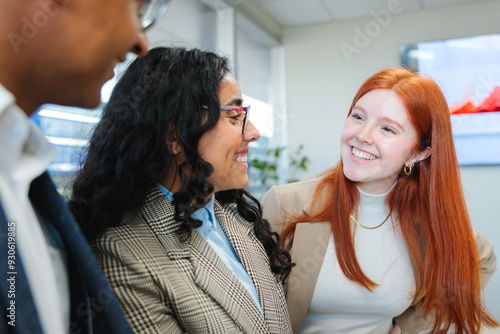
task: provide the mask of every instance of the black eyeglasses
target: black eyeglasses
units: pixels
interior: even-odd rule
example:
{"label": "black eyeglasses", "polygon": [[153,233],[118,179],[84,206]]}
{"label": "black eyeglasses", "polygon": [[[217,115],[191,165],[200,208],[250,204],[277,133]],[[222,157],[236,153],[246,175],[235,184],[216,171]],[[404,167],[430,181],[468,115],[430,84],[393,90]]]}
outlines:
{"label": "black eyeglasses", "polygon": [[166,10],[170,0],[142,0],[142,5],[141,10],[139,14],[141,20],[141,24],[144,29],[151,27],[156,21],[162,17]]}

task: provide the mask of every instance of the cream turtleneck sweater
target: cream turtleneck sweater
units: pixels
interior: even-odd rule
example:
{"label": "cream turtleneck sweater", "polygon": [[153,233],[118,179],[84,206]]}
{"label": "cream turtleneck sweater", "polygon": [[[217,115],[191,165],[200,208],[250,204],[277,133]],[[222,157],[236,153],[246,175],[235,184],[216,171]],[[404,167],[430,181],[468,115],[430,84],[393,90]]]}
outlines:
{"label": "cream turtleneck sweater", "polygon": [[[306,316],[300,328],[298,333],[312,333],[387,334],[392,328],[392,319],[405,311],[410,305],[413,299],[412,294],[415,290],[415,279],[410,261],[398,223],[393,221],[389,218],[380,228],[370,230],[362,228],[351,221],[355,234],[355,246],[357,259],[364,273],[373,281],[379,285],[371,292],[359,285],[347,279],[344,275],[338,263],[332,233],[315,288],[314,294]],[[375,227],[385,220],[389,213],[385,203],[388,193],[375,195],[366,193],[358,189],[360,193],[360,204],[357,216],[358,222],[367,227]]]}

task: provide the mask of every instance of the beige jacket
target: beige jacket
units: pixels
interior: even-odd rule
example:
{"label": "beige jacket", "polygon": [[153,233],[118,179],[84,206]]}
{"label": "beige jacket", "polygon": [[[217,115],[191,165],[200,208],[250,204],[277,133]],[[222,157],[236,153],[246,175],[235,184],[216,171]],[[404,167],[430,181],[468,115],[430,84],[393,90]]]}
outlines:
{"label": "beige jacket", "polygon": [[[292,322],[293,331],[297,332],[305,316],[312,299],[317,280],[323,261],[331,232],[331,225],[329,221],[323,222],[297,224],[293,240],[287,246],[293,261],[296,265],[289,276],[285,290],[286,297]],[[306,213],[310,206],[314,192],[318,184],[318,179],[277,186],[270,189],[261,202],[264,212],[264,217],[269,220],[274,230],[280,233],[286,225],[289,214]],[[399,316],[395,320],[401,328],[403,333],[417,333],[422,330],[432,328],[430,319],[425,319],[416,309],[417,300],[414,300],[412,306]],[[489,281],[497,268],[495,255],[493,251],[493,246],[483,235],[476,233],[476,239],[479,250],[484,286]]]}
{"label": "beige jacket", "polygon": [[271,271],[268,257],[262,244],[255,236],[252,223],[243,219],[233,207],[214,201],[214,212],[256,288],[263,311],[263,316],[249,293],[200,234],[195,229],[187,240],[183,240],[177,232],[180,223],[174,219],[174,206],[158,188],[154,187],[148,194],[144,205],[126,216],[121,225],[108,229],[93,246],[98,261],[120,301],[128,320],[135,332],[142,333],[291,333],[291,326],[282,284],[275,277]]}

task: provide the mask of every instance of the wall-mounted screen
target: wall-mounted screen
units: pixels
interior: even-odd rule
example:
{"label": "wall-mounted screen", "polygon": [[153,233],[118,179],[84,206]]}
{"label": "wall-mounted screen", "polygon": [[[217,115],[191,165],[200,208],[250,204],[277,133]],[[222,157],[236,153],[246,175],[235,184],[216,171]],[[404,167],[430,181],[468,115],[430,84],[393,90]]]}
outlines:
{"label": "wall-mounted screen", "polygon": [[455,145],[460,165],[500,164],[500,34],[487,35],[419,43],[400,46],[401,64],[435,80],[443,91],[450,109]]}

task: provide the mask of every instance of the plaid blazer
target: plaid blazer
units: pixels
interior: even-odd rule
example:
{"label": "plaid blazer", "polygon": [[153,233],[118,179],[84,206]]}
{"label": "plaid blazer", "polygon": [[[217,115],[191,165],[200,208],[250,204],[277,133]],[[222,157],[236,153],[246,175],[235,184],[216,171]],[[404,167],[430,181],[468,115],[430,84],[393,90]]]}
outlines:
{"label": "plaid blazer", "polygon": [[264,318],[249,293],[198,232],[194,230],[186,241],[177,233],[180,223],[174,220],[174,206],[156,186],[148,192],[145,203],[141,208],[128,213],[119,226],[110,228],[94,243],[93,249],[103,270],[120,301],[132,328],[138,333],[291,333],[291,325],[282,285],[271,272],[268,257],[261,243],[254,234],[252,223],[245,220],[230,206],[214,201],[215,214],[256,288],[264,314]]}

